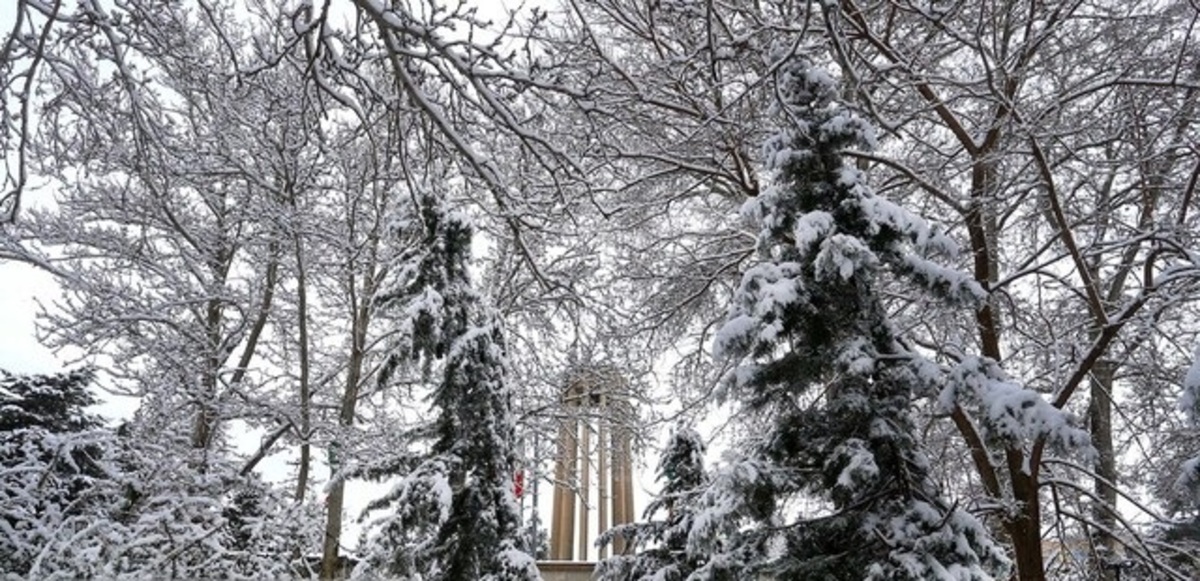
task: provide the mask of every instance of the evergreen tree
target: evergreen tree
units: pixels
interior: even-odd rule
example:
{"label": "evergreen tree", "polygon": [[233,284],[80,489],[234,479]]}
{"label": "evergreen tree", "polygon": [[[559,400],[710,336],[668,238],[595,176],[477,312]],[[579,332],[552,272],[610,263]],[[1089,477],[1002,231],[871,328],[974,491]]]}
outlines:
{"label": "evergreen tree", "polygon": [[[201,476],[188,469],[188,458],[177,453],[179,446],[163,445],[127,423],[114,432],[103,425],[102,419],[85,411],[96,400],[87,389],[94,375],[89,369],[48,375],[13,375],[0,371],[0,572],[28,578],[200,577],[219,571],[228,579],[278,578],[289,573],[289,549],[305,534],[299,509],[279,500],[279,495],[252,476],[241,476],[229,462],[216,462]],[[240,490],[224,505],[224,492],[239,486]]]}
{"label": "evergreen tree", "polygon": [[[1170,493],[1166,495],[1166,507],[1175,517],[1175,522],[1162,526],[1159,533],[1166,542],[1182,549],[1172,560],[1183,570],[1200,576],[1200,455],[1183,460],[1179,468],[1179,473]],[[1185,414],[1195,433],[1200,432],[1200,348],[1196,348],[1192,364],[1185,375],[1179,407]],[[1187,443],[1194,444],[1181,452],[1187,454],[1200,454],[1195,445],[1200,438],[1193,438]]]}
{"label": "evergreen tree", "polygon": [[719,471],[704,495],[704,508],[695,518],[687,547],[692,555],[714,553],[691,578],[752,578],[757,573],[780,579],[988,579],[1006,572],[1006,558],[976,519],[942,500],[914,431],[909,412],[915,397],[935,394],[939,368],[905,347],[889,320],[877,289],[886,282],[913,284],[948,298],[969,299],[980,291],[963,275],[929,261],[928,253],[953,249],[951,241],[931,231],[924,221],[876,195],[868,187],[861,171],[843,161],[843,149],[873,145],[870,127],[836,102],[837,81],[803,56],[790,55],[776,69],[777,114],[785,127],[766,143],[766,158],[775,175],[775,185],[743,208],[758,228],[758,262],[745,271],[726,322],[716,337],[715,354],[734,363],[727,385],[750,417],[767,426],[750,444],[745,457]]}
{"label": "evergreen tree", "polygon": [[11,433],[28,429],[42,429],[57,433],[73,432],[99,427],[102,423],[99,418],[86,412],[86,407],[96,403],[95,397],[87,390],[95,374],[89,369],[82,369],[62,373],[46,375],[15,375],[0,369],[0,432]]}
{"label": "evergreen tree", "polygon": [[465,216],[451,211],[441,199],[426,194],[415,219],[401,221],[397,234],[416,243],[398,268],[398,289],[382,296],[380,306],[398,313],[403,327],[399,335],[404,338],[387,359],[380,381],[385,382],[402,366],[415,364],[438,377],[430,400],[437,419],[419,432],[432,440],[426,452],[395,459],[390,465],[405,470],[402,480],[387,496],[371,504],[370,510],[393,505],[395,512],[381,522],[364,564],[354,574],[382,572],[405,579],[468,581],[509,579],[534,581],[541,578],[531,557],[523,550],[519,511],[513,489],[515,437],[500,324],[471,287],[468,276],[472,231]]}
{"label": "evergreen tree", "polygon": [[[659,463],[657,479],[662,485],[662,490],[646,509],[643,522],[615,527],[601,536],[599,543],[608,544],[618,536],[627,539],[634,549],[632,555],[615,555],[603,562],[600,569],[601,579],[628,581],[646,580],[667,581],[681,581],[704,563],[704,556],[687,553],[687,538],[692,525],[697,498],[708,481],[704,466],[704,442],[695,430],[680,426],[670,437]],[[666,511],[665,520],[653,520],[654,515]]]}
{"label": "evergreen tree", "polygon": [[85,408],[96,402],[87,389],[94,375],[89,369],[46,375],[12,375],[0,369],[0,508],[0,571],[26,574],[34,567],[44,550],[70,521],[77,525],[90,518],[103,503],[96,493],[110,476],[103,462],[107,439],[100,419],[86,412]]}
{"label": "evergreen tree", "polygon": [[103,556],[95,559],[102,568],[92,574],[102,578],[130,576],[137,577],[198,578],[212,576],[217,570],[224,579],[278,579],[292,573],[294,551],[317,542],[315,515],[303,504],[294,503],[285,490],[264,484],[255,473],[241,474],[239,465],[223,455],[212,454],[204,471],[195,471],[193,455],[180,453],[190,443],[186,434],[176,434],[173,440],[160,432],[156,441],[136,419],[118,431],[122,433],[110,448],[109,461],[118,487],[108,494],[106,514],[94,520],[105,527],[96,535],[103,544]]}
{"label": "evergreen tree", "polygon": [[[1175,486],[1176,498],[1169,499],[1170,508],[1178,512],[1193,512],[1200,520],[1200,455],[1183,462],[1180,468],[1180,474]],[[1193,361],[1184,378],[1183,389],[1179,403],[1179,407],[1186,415],[1190,424],[1195,428],[1200,428],[1200,348],[1196,348]]]}

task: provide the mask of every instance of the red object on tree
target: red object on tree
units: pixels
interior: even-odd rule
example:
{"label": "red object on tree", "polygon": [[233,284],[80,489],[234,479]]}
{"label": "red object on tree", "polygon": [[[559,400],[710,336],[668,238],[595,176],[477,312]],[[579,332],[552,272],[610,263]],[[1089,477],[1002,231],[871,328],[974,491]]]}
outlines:
{"label": "red object on tree", "polygon": [[517,498],[521,498],[523,496],[524,488],[524,474],[523,470],[518,470],[514,476],[514,493]]}

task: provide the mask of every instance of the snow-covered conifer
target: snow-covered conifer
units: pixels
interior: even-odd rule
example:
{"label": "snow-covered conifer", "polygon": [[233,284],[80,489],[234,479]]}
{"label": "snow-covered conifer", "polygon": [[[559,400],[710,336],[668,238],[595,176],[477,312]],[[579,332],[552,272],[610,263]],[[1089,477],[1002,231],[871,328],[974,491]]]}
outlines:
{"label": "snow-covered conifer", "polygon": [[932,262],[927,254],[952,250],[952,244],[918,217],[871,192],[861,171],[843,160],[843,149],[872,146],[871,127],[836,102],[837,81],[807,58],[793,54],[780,62],[775,76],[781,130],[766,143],[765,157],[775,174],[773,187],[745,205],[744,211],[757,227],[759,260],[745,271],[726,321],[716,338],[715,355],[734,364],[727,380],[729,393],[764,427],[743,456],[715,473],[687,541],[690,554],[712,556],[690,579],[751,578],[755,573],[781,579],[988,579],[1005,574],[1008,565],[1003,552],[974,517],[942,499],[909,414],[915,396],[934,394],[930,363],[903,346],[884,309],[878,290],[888,276],[946,298],[970,300],[980,292],[967,276]]}
{"label": "snow-covered conifer", "polygon": [[468,274],[472,230],[465,216],[451,210],[439,197],[424,195],[417,214],[400,222],[398,235],[415,242],[397,269],[398,283],[393,291],[383,295],[379,305],[399,315],[402,339],[389,356],[380,380],[385,382],[402,366],[419,365],[436,379],[431,398],[434,418],[417,433],[429,437],[429,448],[390,463],[407,468],[392,491],[369,508],[392,507],[393,512],[380,522],[371,540],[364,565],[355,570],[355,575],[383,573],[405,579],[442,580],[540,580],[536,566],[523,547],[519,511],[513,489],[515,437],[500,322],[470,285]]}
{"label": "snow-covered conifer", "polygon": [[[681,426],[672,433],[660,460],[657,477],[663,488],[646,509],[643,522],[616,527],[602,535],[600,542],[606,544],[619,536],[628,540],[634,549],[632,554],[613,556],[602,563],[600,570],[602,579],[629,581],[648,579],[667,581],[681,581],[703,564],[705,556],[687,553],[687,539],[692,523],[697,498],[707,481],[704,460],[705,443],[694,429]],[[653,520],[657,514],[665,511],[665,520]]]}
{"label": "snow-covered conifer", "polygon": [[45,550],[65,528],[70,529],[100,512],[96,490],[109,475],[103,463],[105,438],[100,419],[87,413],[85,407],[96,402],[87,389],[92,377],[90,369],[44,375],[13,375],[0,370],[0,508],[0,571],[29,575],[44,558]]}
{"label": "snow-covered conifer", "polygon": [[[213,576],[215,570],[228,579],[280,578],[291,573],[290,553],[304,533],[298,510],[253,477],[241,476],[230,462],[215,462],[202,474],[191,469],[188,456],[177,453],[187,442],[162,445],[128,424],[114,433],[84,409],[95,401],[87,388],[93,377],[90,369],[47,375],[16,376],[0,372],[0,572],[23,578],[193,578]],[[223,502],[224,492],[240,484],[248,494],[235,495],[228,507]]]}
{"label": "snow-covered conifer", "polygon": [[[1183,390],[1179,404],[1180,409],[1187,415],[1193,427],[1200,428],[1200,347],[1195,352],[1193,362],[1185,376],[1183,384]],[[1175,484],[1176,492],[1186,499],[1190,500],[1192,511],[1200,520],[1200,455],[1183,462],[1180,468],[1180,473]]]}

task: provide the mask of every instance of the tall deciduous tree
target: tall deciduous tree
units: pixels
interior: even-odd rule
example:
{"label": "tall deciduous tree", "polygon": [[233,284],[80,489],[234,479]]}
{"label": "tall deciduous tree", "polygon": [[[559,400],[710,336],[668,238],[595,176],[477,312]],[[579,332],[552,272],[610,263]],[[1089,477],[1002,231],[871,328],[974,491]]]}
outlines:
{"label": "tall deciduous tree", "polygon": [[[1194,8],[1181,3],[1061,1],[1025,6],[980,3],[938,7],[867,4],[851,1],[823,5],[823,17],[850,96],[887,129],[893,147],[860,158],[876,164],[889,187],[945,216],[969,244],[974,277],[992,295],[969,326],[930,324],[931,345],[954,358],[947,345],[964,345],[1023,379],[1029,396],[1086,416],[1093,457],[1082,463],[1050,450],[1046,435],[988,441],[986,419],[955,403],[950,414],[988,503],[1019,507],[998,513],[1024,580],[1076,574],[1112,579],[1116,572],[1103,570],[1105,557],[1123,551],[1154,568],[1157,551],[1136,540],[1142,533],[1116,510],[1118,491],[1131,497],[1133,475],[1120,473],[1122,443],[1144,438],[1121,407],[1132,401],[1127,394],[1165,383],[1146,379],[1149,367],[1175,368],[1184,351],[1156,347],[1183,341],[1193,332],[1168,324],[1174,316],[1189,316],[1186,299],[1197,283],[1188,235],[1200,162],[1191,146],[1196,137],[1196,49],[1189,39],[1197,23]],[[1050,524],[1062,545],[1084,544],[1096,550],[1083,571],[1053,568],[1054,556],[1043,552],[1044,525]],[[1145,447],[1125,446],[1125,456],[1153,462]],[[1063,509],[1062,497],[1083,499],[1080,510]],[[1061,502],[1052,505],[1044,501],[1047,486]],[[1165,567],[1160,575],[1184,577]]]}
{"label": "tall deciduous tree", "polygon": [[[312,445],[326,444],[337,474],[330,488],[324,548],[326,577],[332,575],[341,542],[344,483],[339,469],[355,462],[355,423],[371,391],[374,297],[383,273],[382,207],[398,182],[418,183],[443,177],[471,182],[482,196],[467,202],[495,217],[497,243],[518,248],[519,268],[538,268],[525,238],[528,196],[518,195],[512,176],[479,150],[480,144],[507,140],[539,167],[567,167],[560,153],[525,126],[519,95],[529,82],[511,71],[514,61],[472,6],[425,2],[251,3],[248,15],[225,2],[159,4],[137,0],[109,7],[89,0],[76,6],[21,1],[4,56],[5,137],[19,150],[2,199],[6,221],[16,215],[27,169],[34,168],[73,186],[56,216],[28,222],[45,254],[18,247],[5,229],[5,252],[60,274],[68,287],[67,307],[49,328],[62,344],[105,344],[136,394],[147,396],[137,422],[150,433],[186,433],[198,466],[219,464],[230,453],[221,431],[235,418],[272,429],[239,472],[250,473],[279,441],[299,443],[301,458],[295,496],[305,497]],[[37,161],[26,159],[34,133],[43,138]],[[334,4],[358,17],[338,22]],[[317,412],[332,398],[335,419]],[[276,386],[296,387],[297,394],[281,394]],[[299,343],[287,341],[294,327]]]}

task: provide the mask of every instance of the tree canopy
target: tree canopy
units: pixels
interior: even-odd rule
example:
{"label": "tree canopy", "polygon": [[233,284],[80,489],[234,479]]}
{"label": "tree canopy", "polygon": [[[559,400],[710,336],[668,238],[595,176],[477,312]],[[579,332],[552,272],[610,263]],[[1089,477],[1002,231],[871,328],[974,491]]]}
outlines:
{"label": "tree canopy", "polygon": [[[1,573],[23,576],[197,576],[218,569],[243,578],[388,574],[416,579],[534,578],[536,505],[512,493],[516,472],[550,486],[558,429],[593,411],[562,403],[573,369],[602,368],[620,376],[631,402],[619,429],[648,454],[664,426],[682,426],[663,447],[659,491],[644,520],[611,530],[641,552],[613,557],[600,570],[619,579],[842,578],[1195,579],[1198,570],[1195,530],[1200,511],[1200,382],[1197,317],[1200,60],[1196,6],[1184,0],[1049,0],[1035,3],[564,0],[503,9],[489,2],[422,0],[16,0],[0,52],[0,145],[0,261],[19,261],[53,274],[62,293],[42,298],[38,339],[89,367],[45,376],[0,375]],[[139,411],[117,429],[88,409],[109,393],[137,398]],[[367,479],[390,487],[365,516],[347,513]],[[368,518],[361,543],[351,531]]]}

